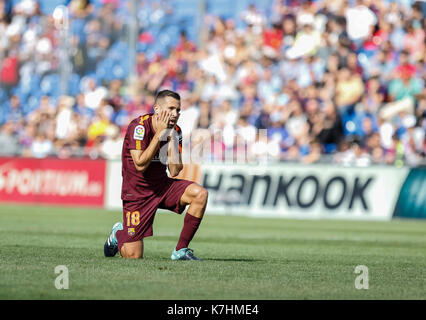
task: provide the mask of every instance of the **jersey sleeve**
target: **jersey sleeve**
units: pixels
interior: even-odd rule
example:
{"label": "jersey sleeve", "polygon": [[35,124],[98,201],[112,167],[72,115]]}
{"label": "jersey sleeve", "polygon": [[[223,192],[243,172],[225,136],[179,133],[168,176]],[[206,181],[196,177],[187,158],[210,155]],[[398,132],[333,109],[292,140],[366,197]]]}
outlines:
{"label": "jersey sleeve", "polygon": [[145,150],[147,147],[149,142],[148,140],[148,136],[147,132],[148,130],[147,126],[135,121],[129,125],[128,134],[128,146],[129,150]]}

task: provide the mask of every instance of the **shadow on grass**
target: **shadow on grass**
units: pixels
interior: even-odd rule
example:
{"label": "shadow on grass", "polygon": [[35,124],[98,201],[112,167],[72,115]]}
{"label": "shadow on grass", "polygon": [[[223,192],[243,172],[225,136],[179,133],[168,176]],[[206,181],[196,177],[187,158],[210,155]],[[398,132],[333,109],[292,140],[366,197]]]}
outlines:
{"label": "shadow on grass", "polygon": [[263,261],[265,260],[257,259],[252,259],[234,258],[228,258],[230,259],[222,258],[204,258],[203,261],[214,261],[231,262],[258,262]]}
{"label": "shadow on grass", "polygon": [[[255,259],[237,258],[205,258],[201,257],[202,261],[199,262],[203,262],[211,261],[226,262],[261,262],[266,260],[259,259]],[[153,257],[151,256],[147,258],[142,259],[144,260],[151,259],[161,261],[166,261],[176,263],[188,261],[190,261],[191,260],[173,261],[169,259],[171,258],[159,257]]]}

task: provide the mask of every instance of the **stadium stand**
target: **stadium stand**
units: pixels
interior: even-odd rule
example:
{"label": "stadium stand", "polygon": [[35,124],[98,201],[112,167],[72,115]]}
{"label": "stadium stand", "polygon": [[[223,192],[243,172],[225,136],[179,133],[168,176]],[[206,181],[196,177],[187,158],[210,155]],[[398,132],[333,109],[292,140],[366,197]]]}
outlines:
{"label": "stadium stand", "polygon": [[[45,157],[119,157],[120,144],[110,142],[122,139],[126,126],[133,117],[151,110],[152,96],[160,87],[178,91],[183,96],[183,108],[180,121],[186,144],[201,137],[214,138],[213,130],[222,130],[221,149],[249,150],[249,161],[257,161],[265,156],[277,161],[294,161],[308,163],[323,161],[362,166],[378,163],[418,165],[425,162],[426,145],[425,132],[426,126],[425,1],[381,0],[334,1],[250,0],[237,1],[205,0],[205,16],[200,20],[198,0],[140,1],[137,15],[139,24],[136,60],[136,82],[127,82],[132,71],[128,38],[131,16],[129,0],[45,0],[0,0],[0,141],[18,141],[18,148],[0,148],[0,154]],[[61,33],[52,15],[58,4],[67,6],[70,17],[67,54],[72,66],[66,81],[66,93],[61,86],[61,53],[63,49]],[[267,129],[269,141],[262,143],[256,133],[257,129]],[[35,152],[41,140],[47,144],[46,152]],[[112,146],[118,150],[110,150],[105,146]]]}

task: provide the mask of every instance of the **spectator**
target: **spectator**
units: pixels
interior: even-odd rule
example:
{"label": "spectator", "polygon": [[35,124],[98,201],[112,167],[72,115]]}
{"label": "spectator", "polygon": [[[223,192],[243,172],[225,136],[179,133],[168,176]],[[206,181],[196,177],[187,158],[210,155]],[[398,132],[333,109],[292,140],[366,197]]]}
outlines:
{"label": "spectator", "polygon": [[96,81],[94,78],[89,78],[87,81],[87,88],[84,93],[85,99],[85,105],[90,108],[90,109],[95,110],[99,107],[100,104],[102,99],[106,98],[108,93],[106,88],[105,88],[101,86],[97,86]]}
{"label": "spectator", "polygon": [[316,54],[321,42],[321,36],[319,31],[314,28],[314,21],[312,15],[307,15],[303,17],[300,23],[302,24],[302,29],[297,34],[293,45],[287,50],[286,55],[289,59],[296,59],[305,56],[311,56]]}
{"label": "spectator", "polygon": [[401,100],[405,98],[409,98],[414,100],[421,91],[423,87],[423,80],[415,77],[416,69],[414,65],[409,62],[409,53],[404,51],[400,55],[399,64],[395,70],[394,74],[396,78],[390,82],[389,87],[389,94],[392,101]]}
{"label": "spectator", "polygon": [[70,127],[74,125],[72,122],[72,114],[73,112],[72,107],[74,104],[74,98],[67,96],[62,96],[59,100],[58,107],[58,111],[56,117],[56,138],[62,140],[67,139],[70,134]]}
{"label": "spectator", "polygon": [[10,100],[9,104],[5,107],[8,109],[8,120],[12,122],[16,125],[20,125],[24,120],[24,114],[22,108],[21,102],[18,96],[14,95],[10,98]]}
{"label": "spectator", "polygon": [[308,164],[315,163],[319,161],[321,156],[321,144],[317,141],[313,141],[310,143],[309,152],[307,155],[303,156],[301,160],[302,162],[303,163]]}
{"label": "spectator", "polygon": [[262,31],[265,24],[265,19],[263,15],[259,12],[254,4],[250,4],[248,10],[243,11],[241,15],[242,18],[245,23],[250,26],[253,26],[253,30],[256,34],[260,34]]}
{"label": "spectator", "polygon": [[361,98],[364,92],[364,85],[360,76],[355,74],[351,74],[349,69],[343,67],[338,74],[336,90],[336,103],[338,107],[342,112],[346,112],[347,109],[353,107]]}
{"label": "spectator", "polygon": [[356,43],[370,36],[375,25],[377,21],[376,15],[374,13],[369,7],[365,5],[366,0],[356,0],[356,7],[350,7],[346,9],[345,15],[347,22],[347,32],[350,39]]}
{"label": "spectator", "polygon": [[36,158],[44,158],[51,155],[53,151],[53,145],[52,141],[48,139],[46,135],[40,132],[38,132],[35,137],[34,141],[33,141],[30,149],[31,151],[31,155]]}
{"label": "spectator", "polygon": [[181,126],[183,139],[190,139],[191,134],[193,130],[195,130],[198,123],[200,113],[199,108],[193,96],[192,98],[184,96],[180,98],[182,98],[181,105],[181,114],[178,121],[178,125]]}
{"label": "spectator", "polygon": [[14,127],[12,123],[10,122],[6,122],[0,129],[1,129],[0,134],[0,155],[3,156],[15,156],[19,154],[20,150],[20,145],[18,139],[14,133]]}
{"label": "spectator", "polygon": [[88,129],[88,144],[90,145],[95,142],[95,140],[99,137],[103,137],[105,134],[107,129],[110,124],[109,118],[107,112],[107,110],[102,108],[103,109],[98,110],[96,113],[94,120],[90,125]]}
{"label": "spectator", "polygon": [[417,28],[413,27],[414,22],[408,20],[405,25],[405,34],[403,40],[403,47],[408,53],[415,61],[424,58],[425,50],[425,31],[421,27]]}
{"label": "spectator", "polygon": [[18,71],[19,60],[17,55],[14,51],[10,52],[5,51],[5,57],[0,64],[0,84],[7,92],[10,96],[13,87],[17,85],[19,80]]}
{"label": "spectator", "polygon": [[123,146],[123,142],[124,136],[121,135],[118,127],[111,125],[106,130],[106,139],[102,142],[100,151],[102,156],[107,159],[120,159]]}

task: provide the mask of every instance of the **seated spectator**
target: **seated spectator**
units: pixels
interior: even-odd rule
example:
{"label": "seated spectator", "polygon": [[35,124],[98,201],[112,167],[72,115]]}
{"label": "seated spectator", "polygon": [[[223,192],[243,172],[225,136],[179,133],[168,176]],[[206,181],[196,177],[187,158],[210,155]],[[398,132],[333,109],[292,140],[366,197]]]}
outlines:
{"label": "seated spectator", "polygon": [[347,108],[352,106],[360,100],[362,95],[364,92],[364,85],[360,76],[351,74],[348,68],[343,68],[339,71],[338,76],[336,90],[336,103],[339,109],[345,112]]}
{"label": "seated spectator", "polygon": [[21,124],[24,120],[24,111],[23,113],[21,102],[19,97],[15,95],[13,95],[10,99],[9,103],[4,107],[8,109],[8,120],[16,124]]}
{"label": "seated spectator", "polygon": [[407,21],[405,25],[405,34],[403,40],[403,46],[410,56],[416,61],[424,57],[425,53],[425,31],[421,27],[417,28],[413,28],[414,21]]}
{"label": "seated spectator", "polygon": [[408,52],[403,51],[400,55],[400,62],[394,71],[395,79],[390,82],[389,87],[389,94],[392,101],[401,100],[405,98],[409,98],[415,100],[417,95],[422,91],[424,83],[422,79],[416,78],[415,75],[416,69],[414,65],[409,62],[409,56]]}
{"label": "seated spectator", "polygon": [[30,148],[31,153],[32,157],[37,158],[45,158],[51,155],[53,151],[53,145],[52,141],[48,139],[46,135],[40,132],[38,132],[35,137]]}
{"label": "seated spectator", "polygon": [[107,129],[110,124],[110,119],[107,110],[103,108],[102,108],[98,110],[97,110],[94,118],[88,129],[87,135],[89,144],[93,142],[99,137],[103,137],[105,134]]}
{"label": "seated spectator", "polygon": [[17,156],[19,153],[21,148],[17,137],[15,134],[14,130],[14,126],[11,122],[7,122],[1,127],[0,128],[0,155],[3,156]]}
{"label": "seated spectator", "polygon": [[121,135],[118,127],[111,124],[106,130],[106,138],[102,143],[100,151],[103,158],[110,159],[120,159],[123,145],[124,136]]}

